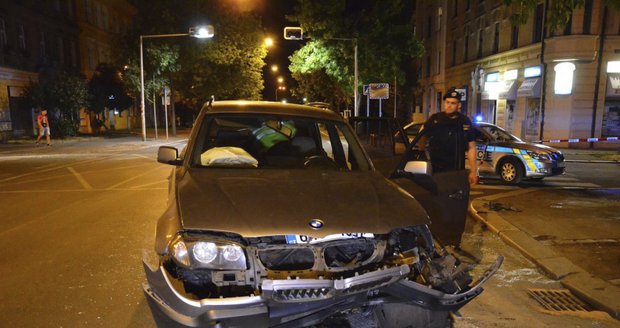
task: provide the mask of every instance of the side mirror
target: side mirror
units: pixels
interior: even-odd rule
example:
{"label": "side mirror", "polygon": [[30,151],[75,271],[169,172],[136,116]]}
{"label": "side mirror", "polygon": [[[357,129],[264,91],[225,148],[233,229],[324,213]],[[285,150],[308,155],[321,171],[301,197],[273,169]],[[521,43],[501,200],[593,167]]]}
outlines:
{"label": "side mirror", "polygon": [[432,175],[432,167],[430,163],[426,161],[408,161],[404,167],[404,171],[409,173],[416,174],[428,175]]}
{"label": "side mirror", "polygon": [[160,146],[158,150],[157,159],[158,162],[160,163],[172,165],[181,165],[182,161],[178,158],[178,151],[176,148],[168,146]]}

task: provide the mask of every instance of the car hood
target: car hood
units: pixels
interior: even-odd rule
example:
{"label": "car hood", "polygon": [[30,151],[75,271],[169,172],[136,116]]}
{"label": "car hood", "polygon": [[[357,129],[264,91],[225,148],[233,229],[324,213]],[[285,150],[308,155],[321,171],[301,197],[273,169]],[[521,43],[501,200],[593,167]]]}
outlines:
{"label": "car hood", "polygon": [[[318,238],[337,233],[386,233],[395,228],[430,223],[428,215],[413,197],[375,171],[359,172],[345,172],[310,170],[197,169],[188,170],[180,179],[177,185],[177,195],[182,228],[189,230],[206,230],[232,232],[248,237],[294,234],[313,236]],[[324,227],[316,231],[310,227],[309,221],[318,219],[324,222]]]}
{"label": "car hood", "polygon": [[504,142],[498,143],[498,146],[502,146],[507,147],[533,151],[540,151],[556,153],[560,151],[552,147],[546,145],[540,144],[536,144],[525,142],[509,141],[511,142]]}

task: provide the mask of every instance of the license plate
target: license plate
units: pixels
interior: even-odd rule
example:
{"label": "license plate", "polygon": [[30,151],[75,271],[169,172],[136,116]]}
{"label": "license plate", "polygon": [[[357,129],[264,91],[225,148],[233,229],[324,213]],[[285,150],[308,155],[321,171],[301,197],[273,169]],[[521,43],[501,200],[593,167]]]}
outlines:
{"label": "license plate", "polygon": [[374,234],[370,233],[344,233],[340,234],[336,234],[328,235],[322,238],[316,238],[305,235],[286,235],[287,244],[313,244],[330,241],[337,240],[349,239],[362,238],[374,238]]}

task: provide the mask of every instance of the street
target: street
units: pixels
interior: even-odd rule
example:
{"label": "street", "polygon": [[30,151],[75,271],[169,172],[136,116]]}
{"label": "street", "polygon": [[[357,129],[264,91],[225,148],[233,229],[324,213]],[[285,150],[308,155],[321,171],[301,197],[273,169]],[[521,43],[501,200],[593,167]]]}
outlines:
{"label": "street", "polygon": [[[181,138],[164,142],[147,141],[143,143],[133,136],[116,140],[97,140],[90,142],[59,144],[53,147],[35,147],[31,145],[0,149],[0,206],[3,210],[0,222],[0,247],[5,255],[0,268],[0,314],[6,327],[170,327],[172,322],[158,315],[153,315],[142,292],[144,277],[141,260],[144,251],[152,248],[156,221],[166,205],[167,177],[172,167],[156,163],[156,147],[165,143],[180,148],[184,142]],[[528,288],[563,288],[560,284],[541,273],[534,264],[474,219],[469,218],[459,257],[475,265],[474,273],[480,274],[499,254],[506,256],[502,269],[485,285],[485,292],[462,309],[455,327],[538,327],[542,326],[619,327],[620,323],[599,310],[574,314],[544,312],[540,304],[528,295]],[[559,187],[580,188],[607,188],[620,186],[618,164],[597,164],[597,181],[580,174],[588,171],[588,163],[568,163],[566,175],[515,187],[502,185],[492,180],[474,188],[472,198],[522,189],[542,190]],[[579,227],[581,235],[598,240],[600,231],[584,225]],[[604,246],[612,249],[609,259],[618,261],[618,240],[608,240]],[[605,280],[618,282],[618,271],[608,270],[601,274]],[[597,260],[580,255],[581,264],[596,269]],[[610,229],[618,229],[618,218],[617,213],[609,219]]]}

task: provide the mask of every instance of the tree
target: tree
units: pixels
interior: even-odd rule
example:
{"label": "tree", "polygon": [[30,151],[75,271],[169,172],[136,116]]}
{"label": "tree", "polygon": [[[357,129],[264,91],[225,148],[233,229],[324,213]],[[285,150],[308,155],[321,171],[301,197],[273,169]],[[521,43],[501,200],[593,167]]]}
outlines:
{"label": "tree", "polygon": [[42,75],[37,83],[31,82],[26,88],[25,93],[25,97],[31,106],[48,109],[51,123],[52,134],[60,138],[68,136],[76,135],[79,127],[79,110],[84,107],[88,106],[88,92],[85,79],[81,77],[69,74],[65,72],[61,72],[49,75]]}
{"label": "tree", "polygon": [[[122,73],[118,67],[105,63],[100,63],[97,67],[88,85],[90,100],[89,112],[96,114],[98,116],[102,115],[105,116],[105,109],[122,111],[128,109],[132,104],[132,99],[127,95],[128,91],[124,82]],[[97,120],[99,126],[104,120]]]}
{"label": "tree", "polygon": [[[323,71],[326,85],[337,84],[339,94],[352,94],[353,88],[354,53],[353,41],[336,40],[340,38],[355,39],[358,45],[359,81],[360,85],[371,82],[390,82],[396,80],[406,91],[413,83],[407,80],[407,74],[412,60],[422,55],[424,51],[420,42],[415,38],[411,21],[413,10],[411,2],[402,0],[387,1],[373,0],[354,1],[350,0],[298,0],[295,13],[287,18],[300,24],[311,41],[291,56],[291,64],[289,68],[301,85],[307,85],[318,76],[312,74],[318,71]],[[313,97],[321,95],[307,95]]]}
{"label": "tree", "polygon": [[119,55],[128,61],[129,66],[126,75],[132,90],[138,95],[140,91],[139,43],[139,35],[183,33],[193,26],[202,25],[206,22],[214,26],[216,35],[213,39],[201,40],[188,37],[182,38],[164,38],[150,39],[144,43],[145,54],[144,59],[145,69],[146,99],[153,92],[160,92],[163,84],[168,84],[168,79],[173,81],[177,99],[190,99],[189,102],[201,103],[213,95],[218,99],[230,99],[234,98],[259,99],[263,87],[262,72],[266,50],[262,44],[263,34],[259,19],[249,12],[234,12],[234,5],[226,1],[185,1],[182,6],[170,1],[133,0],[140,14],[136,17],[133,28],[122,39],[123,48]]}

